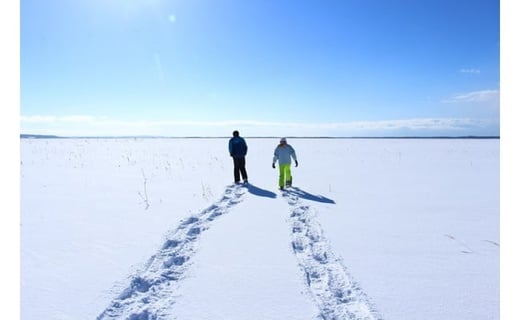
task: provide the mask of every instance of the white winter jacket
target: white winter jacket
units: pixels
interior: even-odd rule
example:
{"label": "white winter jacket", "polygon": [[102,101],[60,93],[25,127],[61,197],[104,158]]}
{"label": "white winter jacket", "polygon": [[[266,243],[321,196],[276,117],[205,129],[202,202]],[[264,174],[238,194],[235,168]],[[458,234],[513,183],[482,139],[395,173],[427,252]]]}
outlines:
{"label": "white winter jacket", "polygon": [[287,144],[283,145],[281,144],[277,146],[278,147],[274,150],[273,165],[278,160],[279,164],[291,164],[291,157],[296,161],[298,160],[297,159],[295,151],[291,145]]}

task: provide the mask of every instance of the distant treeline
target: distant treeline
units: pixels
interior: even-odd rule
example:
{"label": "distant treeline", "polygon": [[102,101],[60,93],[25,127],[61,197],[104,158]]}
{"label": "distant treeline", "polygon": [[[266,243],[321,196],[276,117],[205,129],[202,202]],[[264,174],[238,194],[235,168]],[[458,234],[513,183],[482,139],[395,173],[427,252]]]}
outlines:
{"label": "distant treeline", "polygon": [[21,134],[20,137],[22,139],[56,139],[63,138],[58,136],[52,135],[41,135],[25,134]]}
{"label": "distant treeline", "polygon": [[[65,136],[47,135],[25,134],[20,134],[20,139],[215,139],[230,138],[228,137],[215,137],[193,136],[180,137],[158,136]],[[500,139],[500,136],[398,136],[376,137],[365,137],[361,136],[357,137],[339,137],[317,136],[289,136],[286,138],[295,139]],[[280,137],[266,136],[246,137],[246,138],[253,139],[277,139]]]}

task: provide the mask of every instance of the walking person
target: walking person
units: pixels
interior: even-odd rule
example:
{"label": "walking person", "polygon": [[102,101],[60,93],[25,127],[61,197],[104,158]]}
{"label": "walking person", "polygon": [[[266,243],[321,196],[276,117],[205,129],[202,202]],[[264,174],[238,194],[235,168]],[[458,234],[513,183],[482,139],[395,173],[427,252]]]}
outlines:
{"label": "walking person", "polygon": [[241,175],[244,183],[248,183],[248,178],[245,166],[245,155],[246,157],[248,147],[244,139],[240,137],[239,133],[236,129],[233,133],[233,137],[229,141],[229,151],[230,155],[233,159],[234,167],[234,180],[236,184],[240,182],[240,175]]}
{"label": "walking person", "polygon": [[296,154],[294,149],[291,145],[287,144],[287,138],[281,138],[279,145],[275,148],[272,166],[274,169],[277,160],[279,164],[279,187],[281,191],[287,186],[292,186],[291,161],[291,157],[295,162],[295,167],[298,167],[298,163]]}

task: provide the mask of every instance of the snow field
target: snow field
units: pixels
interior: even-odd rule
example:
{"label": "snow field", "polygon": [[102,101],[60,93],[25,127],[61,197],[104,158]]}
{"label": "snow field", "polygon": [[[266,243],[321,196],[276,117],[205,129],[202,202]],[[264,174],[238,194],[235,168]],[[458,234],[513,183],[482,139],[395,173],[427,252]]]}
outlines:
{"label": "snow field", "polygon": [[300,166],[293,169],[295,188],[284,193],[277,191],[277,171],[270,167],[273,151],[278,139],[246,139],[250,148],[246,163],[251,183],[248,187],[232,186],[232,162],[227,153],[227,139],[81,139],[21,140],[21,310],[22,319],[35,319],[44,314],[53,319],[133,318],[139,319],[395,319],[499,319],[499,140],[406,140],[288,139],[298,154]]}

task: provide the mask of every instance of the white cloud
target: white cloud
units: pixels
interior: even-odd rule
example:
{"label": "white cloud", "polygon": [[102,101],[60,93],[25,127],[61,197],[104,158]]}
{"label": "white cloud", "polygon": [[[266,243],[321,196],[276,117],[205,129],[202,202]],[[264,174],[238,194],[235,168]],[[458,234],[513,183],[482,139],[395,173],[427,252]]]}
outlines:
{"label": "white cloud", "polygon": [[56,121],[56,117],[54,116],[21,116],[20,120],[21,120],[22,123],[51,123]]}
{"label": "white cloud", "polygon": [[461,68],[463,69],[458,70],[462,73],[476,74],[480,74],[480,69],[471,68],[467,69],[465,68]]}
{"label": "white cloud", "polygon": [[497,101],[499,98],[499,90],[482,90],[480,91],[475,91],[467,93],[458,94],[444,100],[442,101],[445,103],[463,103],[478,102],[482,102]]}
{"label": "white cloud", "polygon": [[86,123],[92,122],[96,120],[95,117],[86,115],[73,115],[69,116],[66,116],[57,118],[57,121],[66,122]]}
{"label": "white cloud", "polygon": [[48,116],[37,115],[33,116],[21,116],[20,119],[22,123],[43,123],[72,122],[81,123],[92,122],[96,120],[93,116],[84,115],[80,115],[58,116]]}
{"label": "white cloud", "polygon": [[461,130],[470,127],[484,127],[490,124],[488,120],[466,119],[438,118],[421,118],[417,119],[390,120],[378,121],[364,121],[340,123],[334,123],[315,125],[324,129],[333,129],[354,130],[359,131],[363,130],[368,131],[385,131],[412,130],[412,131],[421,130],[439,131],[448,130]]}
{"label": "white cloud", "polygon": [[251,136],[359,136],[410,135],[451,135],[455,134],[466,135],[478,134],[481,130],[498,127],[497,121],[459,118],[429,118],[407,119],[372,121],[361,121],[326,123],[289,122],[277,122],[246,120],[226,121],[189,121],[167,120],[124,120],[110,119],[106,117],[76,116],[63,117],[47,116],[21,117],[21,127],[23,133],[41,134],[51,134],[67,136],[144,135],[173,136],[224,136],[231,133],[235,129],[239,129]]}

